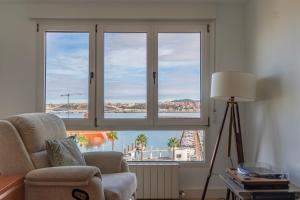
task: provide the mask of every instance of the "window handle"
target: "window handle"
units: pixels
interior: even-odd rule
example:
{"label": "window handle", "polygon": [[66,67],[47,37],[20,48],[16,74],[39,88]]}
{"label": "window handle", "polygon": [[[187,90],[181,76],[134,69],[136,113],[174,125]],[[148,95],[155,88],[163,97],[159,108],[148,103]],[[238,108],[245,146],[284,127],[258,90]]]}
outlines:
{"label": "window handle", "polygon": [[92,80],[94,77],[94,72],[90,72],[89,82],[91,85]]}
{"label": "window handle", "polygon": [[156,83],[156,76],[157,72],[153,72],[153,78],[154,86]]}

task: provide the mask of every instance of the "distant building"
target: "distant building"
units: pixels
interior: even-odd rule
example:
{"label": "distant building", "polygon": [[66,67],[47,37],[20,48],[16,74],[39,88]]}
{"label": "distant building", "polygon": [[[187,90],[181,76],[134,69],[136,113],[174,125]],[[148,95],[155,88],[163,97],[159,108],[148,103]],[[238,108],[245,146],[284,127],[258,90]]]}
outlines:
{"label": "distant building", "polygon": [[177,148],[175,151],[175,161],[190,161],[195,160],[195,150],[192,148],[188,148],[184,147],[186,148]]}
{"label": "distant building", "polygon": [[[203,156],[204,154],[203,149],[204,151],[203,145],[203,141],[201,141],[202,137],[200,137],[201,133],[201,131],[199,130],[184,130],[181,137],[180,142],[180,148],[179,150],[178,148],[178,153],[180,149],[181,150],[182,154],[182,156],[187,156],[187,160],[203,160]],[[175,160],[176,158],[176,151],[175,153]],[[180,155],[177,156],[180,157]]]}

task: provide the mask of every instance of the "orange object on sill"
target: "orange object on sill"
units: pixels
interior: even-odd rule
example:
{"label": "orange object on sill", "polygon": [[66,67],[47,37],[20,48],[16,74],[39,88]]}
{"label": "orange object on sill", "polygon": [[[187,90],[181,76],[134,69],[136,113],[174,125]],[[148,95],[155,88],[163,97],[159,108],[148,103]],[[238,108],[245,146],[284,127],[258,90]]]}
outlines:
{"label": "orange object on sill", "polygon": [[17,176],[0,176],[0,200],[24,200],[24,178],[23,176],[19,176],[15,175]]}

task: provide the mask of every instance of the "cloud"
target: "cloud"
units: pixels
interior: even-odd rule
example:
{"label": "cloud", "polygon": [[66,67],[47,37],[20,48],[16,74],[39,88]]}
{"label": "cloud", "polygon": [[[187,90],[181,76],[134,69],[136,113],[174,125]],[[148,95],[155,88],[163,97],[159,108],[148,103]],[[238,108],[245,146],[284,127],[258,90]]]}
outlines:
{"label": "cloud", "polygon": [[88,83],[87,79],[83,79],[77,78],[72,75],[60,75],[58,74],[54,76],[49,76],[46,80],[46,96],[47,102],[66,102],[66,97],[63,97],[60,95],[69,93],[72,94],[76,93],[77,94],[79,93],[83,95],[72,95],[71,98],[71,102],[87,102],[88,98]]}
{"label": "cloud", "polygon": [[[117,50],[129,48],[137,48],[143,46],[147,43],[147,33],[105,33],[104,35],[105,39],[104,41],[106,46],[107,43],[109,47]],[[111,49],[106,49],[109,50]]]}
{"label": "cloud", "polygon": [[131,68],[147,67],[147,60],[146,49],[141,47],[141,48],[134,49],[130,49],[116,50],[112,50],[108,52],[104,52],[106,53],[105,58],[105,62],[106,66],[115,67],[119,67],[119,66],[123,67],[123,68],[127,66]]}
{"label": "cloud", "polygon": [[[200,99],[200,70],[195,70],[196,67],[187,67],[190,69],[185,71],[181,68],[173,70],[163,70],[159,72],[158,87],[159,91],[159,100],[170,100],[187,98],[196,99]],[[146,99],[146,77],[144,74],[144,78],[137,79],[130,77],[110,77],[105,83],[105,98],[111,100],[115,100],[124,101],[130,99]]]}
{"label": "cloud", "polygon": [[46,99],[47,103],[56,102],[54,103],[66,102],[66,97],[63,97],[60,95],[70,93],[70,94],[79,93],[83,95],[75,95],[71,96],[71,102],[88,102],[88,75],[89,69],[88,34],[84,33],[47,33],[46,60]]}
{"label": "cloud", "polygon": [[89,57],[88,52],[85,48],[85,50],[81,49],[82,50],[78,50],[75,52],[59,52],[53,55],[49,55],[46,60],[46,69],[47,73],[52,74],[70,75],[79,76],[88,76],[89,66]]}
{"label": "cloud", "polygon": [[144,33],[105,33],[105,38],[104,42],[105,44],[104,50],[105,58],[105,65],[112,68],[115,67],[122,67],[123,70],[125,70],[126,66],[133,68],[146,67],[147,63],[147,35]]}
{"label": "cloud", "polygon": [[183,67],[191,65],[196,65],[200,66],[200,34],[198,33],[159,33],[158,38],[158,55],[159,67],[168,68],[174,66],[183,66]]}
{"label": "cloud", "polygon": [[105,99],[109,101],[118,101],[118,102],[131,100],[136,102],[145,101],[147,98],[147,87],[146,78],[138,80],[129,79],[124,78],[120,80],[115,79],[105,82]]}
{"label": "cloud", "polygon": [[89,46],[89,33],[79,32],[47,32],[46,35],[46,45],[47,50],[51,51],[73,49],[84,48],[88,48]]}

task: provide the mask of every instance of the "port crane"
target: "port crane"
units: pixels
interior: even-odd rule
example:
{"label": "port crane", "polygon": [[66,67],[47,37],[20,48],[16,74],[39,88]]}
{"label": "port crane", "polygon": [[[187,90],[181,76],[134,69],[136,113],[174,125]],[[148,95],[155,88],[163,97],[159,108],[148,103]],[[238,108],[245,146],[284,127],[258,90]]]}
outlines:
{"label": "port crane", "polygon": [[70,104],[70,97],[73,96],[81,96],[85,94],[82,93],[67,93],[59,95],[62,97],[67,97],[67,110],[68,120],[69,118]]}

